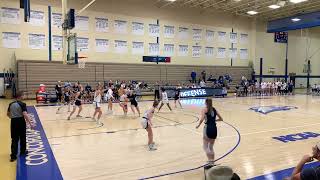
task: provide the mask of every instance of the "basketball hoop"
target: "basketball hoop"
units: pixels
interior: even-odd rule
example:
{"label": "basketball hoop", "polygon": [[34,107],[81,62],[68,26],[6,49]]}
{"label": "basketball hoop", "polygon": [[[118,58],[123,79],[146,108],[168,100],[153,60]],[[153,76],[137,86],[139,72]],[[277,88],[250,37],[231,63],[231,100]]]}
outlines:
{"label": "basketball hoop", "polygon": [[78,59],[78,68],[80,69],[84,69],[85,68],[86,60],[87,57],[85,56],[79,56]]}

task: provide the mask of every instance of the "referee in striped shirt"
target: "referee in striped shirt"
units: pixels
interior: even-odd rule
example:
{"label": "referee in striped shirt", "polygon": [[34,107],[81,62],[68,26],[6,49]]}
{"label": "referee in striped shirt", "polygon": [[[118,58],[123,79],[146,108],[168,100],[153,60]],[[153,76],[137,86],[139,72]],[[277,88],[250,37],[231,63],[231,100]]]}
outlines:
{"label": "referee in striped shirt", "polygon": [[25,155],[27,154],[26,145],[26,120],[30,125],[31,128],[31,124],[27,111],[26,104],[21,101],[22,93],[23,92],[18,92],[16,95],[16,99],[12,102],[10,103],[8,108],[7,115],[11,120],[11,141],[12,139],[11,145],[11,149],[10,162],[14,162],[17,158],[18,150],[18,144],[20,140],[20,155]]}

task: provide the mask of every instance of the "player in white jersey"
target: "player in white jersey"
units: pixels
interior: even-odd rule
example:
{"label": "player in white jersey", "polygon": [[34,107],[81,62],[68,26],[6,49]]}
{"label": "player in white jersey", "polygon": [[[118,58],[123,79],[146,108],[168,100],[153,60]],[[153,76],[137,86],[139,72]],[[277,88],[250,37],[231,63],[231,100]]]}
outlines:
{"label": "player in white jersey", "polygon": [[113,106],[112,102],[114,99],[113,93],[112,86],[109,86],[107,92],[105,96],[105,98],[108,103],[108,112],[109,110],[112,114],[112,104]]}
{"label": "player in white jersey", "polygon": [[141,124],[144,129],[146,129],[146,130],[148,134],[148,147],[150,151],[157,150],[157,148],[155,146],[155,141],[154,143],[153,139],[152,122],[151,121],[153,117],[154,112],[157,107],[159,103],[157,100],[155,100],[152,107],[146,111],[145,112],[141,120]]}
{"label": "player in white jersey", "polygon": [[259,81],[255,82],[255,95],[259,95],[257,94],[261,93],[260,87],[260,83],[258,82]]}
{"label": "player in white jersey", "polygon": [[119,91],[120,100],[119,104],[123,110],[125,116],[126,114],[127,116],[128,108],[128,100],[125,90],[121,87]]}
{"label": "player in white jersey", "polygon": [[[102,124],[100,123],[100,119],[102,114],[101,107],[102,95],[101,88],[102,90],[101,85],[97,85],[96,89],[94,93],[94,99],[93,104],[95,108],[95,111],[92,118],[94,120],[97,122],[97,126],[98,125]],[[98,116],[96,120],[95,117],[97,115],[98,113]]]}
{"label": "player in white jersey", "polygon": [[162,91],[161,96],[161,104],[159,108],[158,113],[160,111],[164,104],[168,104],[167,105],[171,112],[172,110],[170,106],[168,96],[164,88],[161,88],[161,93]]}

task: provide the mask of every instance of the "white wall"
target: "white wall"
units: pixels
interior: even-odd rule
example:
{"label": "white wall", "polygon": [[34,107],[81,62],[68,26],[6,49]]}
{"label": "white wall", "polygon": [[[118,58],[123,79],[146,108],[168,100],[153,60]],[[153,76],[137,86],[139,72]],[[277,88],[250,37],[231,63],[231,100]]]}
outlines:
{"label": "white wall", "polygon": [[[141,55],[131,55],[132,41],[144,41],[144,55],[148,55],[148,43],[152,43],[156,42],[156,38],[148,36],[148,24],[155,24],[158,18],[160,21],[160,28],[162,32],[164,24],[165,25],[173,25],[175,28],[175,39],[165,39],[162,33],[160,35],[160,54],[163,54],[163,43],[171,43],[175,45],[175,53],[172,57],[172,64],[181,64],[190,65],[194,64],[201,65],[221,65],[226,66],[230,65],[230,59],[227,52],[227,57],[223,59],[219,59],[215,57],[204,57],[204,48],[207,46],[214,47],[216,51],[219,46],[228,49],[232,47],[229,41],[229,34],[234,28],[234,32],[238,33],[238,39],[241,33],[249,34],[249,42],[246,44],[237,44],[233,47],[239,48],[249,49],[249,56],[247,60],[239,60],[239,52],[237,58],[233,60],[233,66],[247,66],[249,61],[253,59],[254,49],[252,45],[252,27],[251,20],[247,18],[230,16],[231,15],[218,13],[214,14],[209,14],[193,9],[185,9],[159,8],[147,0],[123,0],[119,1],[109,0],[107,1],[98,1],[85,11],[81,16],[89,16],[89,31],[86,32],[77,30],[73,30],[80,37],[85,37],[89,38],[89,51],[80,53],[89,57],[87,61],[103,62],[143,63]],[[46,42],[46,49],[38,50],[31,50],[28,46],[27,38],[29,33],[42,33],[48,36],[48,23],[41,27],[34,27],[27,23],[23,22],[23,14],[21,9],[20,24],[16,25],[8,24],[0,24],[0,32],[21,32],[22,47],[19,49],[7,49],[0,46],[0,51],[1,55],[0,60],[5,63],[0,64],[0,69],[4,68],[13,67],[15,63],[14,56],[19,59],[48,60],[48,39]],[[49,4],[53,6],[53,12],[60,12],[60,1],[53,1],[33,0],[31,3],[31,9],[36,10],[45,11],[46,21],[48,20],[47,7]],[[110,32],[104,33],[95,32],[95,17],[105,17],[109,19],[110,27]],[[95,53],[95,38],[101,38],[109,40],[111,47],[109,53]],[[122,54],[113,53],[113,44],[114,40],[124,40],[128,42],[128,53]],[[113,27],[114,20],[126,20],[128,23],[128,34],[119,34],[114,32]],[[135,21],[144,23],[145,29],[145,36],[135,36],[130,33],[131,23]],[[189,28],[190,36],[189,40],[179,40],[177,37],[178,26]],[[185,44],[189,46],[189,53],[187,57],[181,57],[177,56],[177,49],[179,44]],[[202,53],[201,58],[192,58],[191,53],[191,48],[194,44],[202,46]],[[19,0],[1,0],[0,7],[13,7],[17,8],[19,5]],[[203,30],[202,35],[202,40],[197,42],[192,40],[192,28],[199,28]],[[69,8],[81,9],[88,1],[69,0]],[[209,43],[204,40],[205,29],[215,30],[215,37],[214,41]],[[227,43],[221,43],[217,41],[217,31],[223,31],[227,33]],[[61,61],[62,56],[61,51],[53,51],[53,60],[57,61]],[[53,35],[61,35],[61,30],[53,27]]]}

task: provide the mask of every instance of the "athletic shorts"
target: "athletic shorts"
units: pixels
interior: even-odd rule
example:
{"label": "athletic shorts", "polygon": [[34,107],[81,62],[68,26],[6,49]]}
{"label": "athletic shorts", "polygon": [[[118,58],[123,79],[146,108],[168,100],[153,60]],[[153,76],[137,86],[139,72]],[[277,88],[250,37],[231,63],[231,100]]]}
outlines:
{"label": "athletic shorts", "polygon": [[105,100],[107,101],[112,100],[113,96],[105,95]]}
{"label": "athletic shorts", "polygon": [[144,129],[147,129],[148,127],[148,122],[147,118],[143,117],[142,119],[141,117],[141,124]]}
{"label": "athletic shorts", "polygon": [[93,102],[93,106],[94,105],[96,109],[99,108],[101,108],[101,103],[99,102]]}
{"label": "athletic shorts", "polygon": [[212,125],[210,126],[205,125],[203,131],[203,135],[205,138],[212,139],[216,139],[217,135],[217,127]]}
{"label": "athletic shorts", "polygon": [[69,97],[65,97],[64,100],[67,104],[68,103],[70,102],[70,98]]}
{"label": "athletic shorts", "polygon": [[136,108],[138,105],[137,101],[131,101],[131,105],[135,106]]}
{"label": "athletic shorts", "polygon": [[80,100],[76,100],[75,103],[76,106],[81,106],[82,104]]}
{"label": "athletic shorts", "polygon": [[162,100],[161,102],[165,104],[168,104],[169,102],[169,100]]}
{"label": "athletic shorts", "polygon": [[125,109],[129,108],[128,107],[128,105],[123,102],[120,102],[121,105],[124,106]]}
{"label": "athletic shorts", "polygon": [[175,100],[181,99],[178,97],[180,96],[175,96],[174,99]]}

